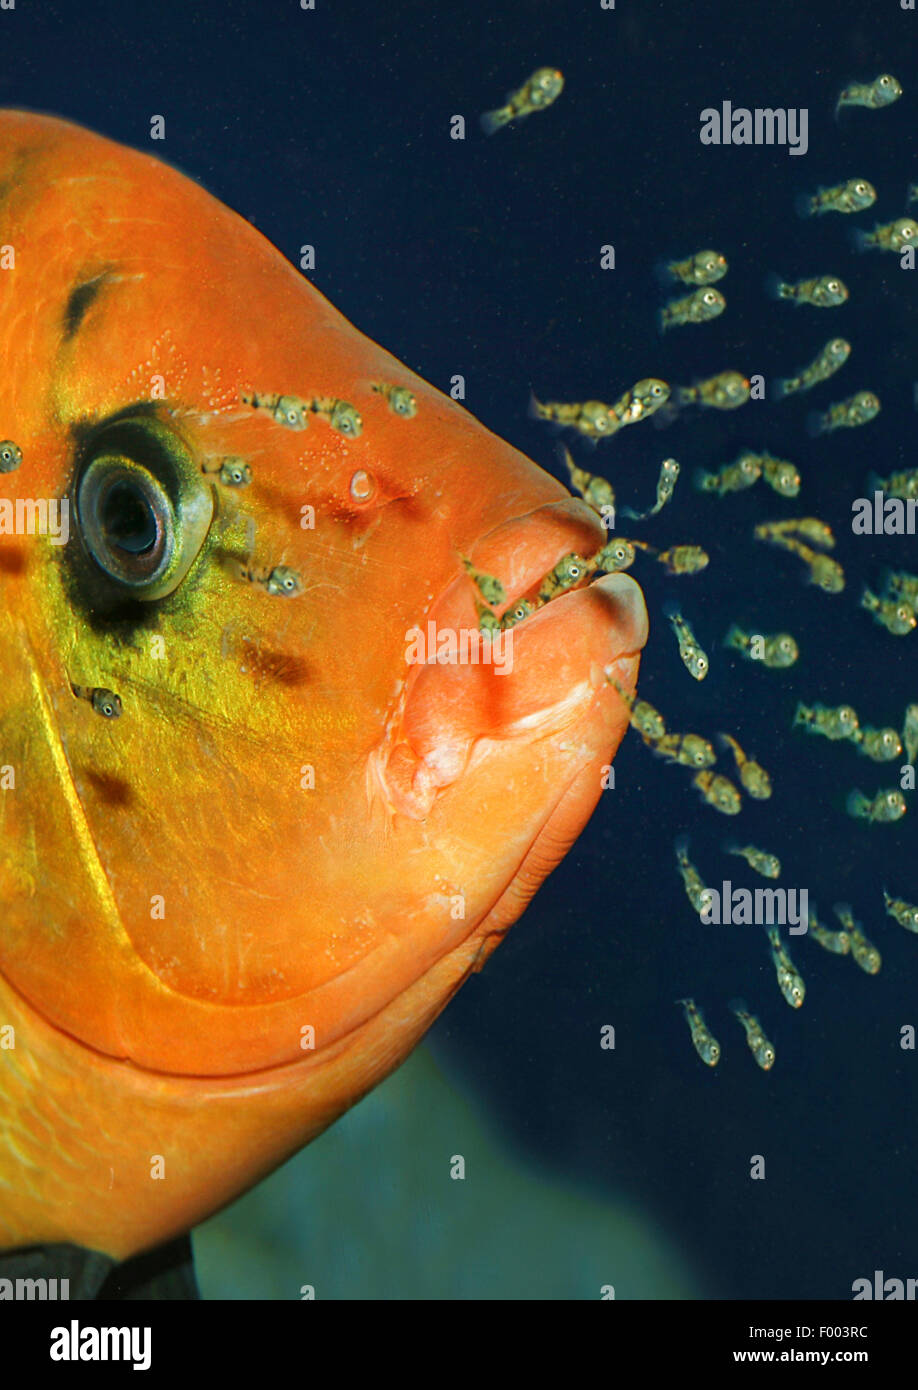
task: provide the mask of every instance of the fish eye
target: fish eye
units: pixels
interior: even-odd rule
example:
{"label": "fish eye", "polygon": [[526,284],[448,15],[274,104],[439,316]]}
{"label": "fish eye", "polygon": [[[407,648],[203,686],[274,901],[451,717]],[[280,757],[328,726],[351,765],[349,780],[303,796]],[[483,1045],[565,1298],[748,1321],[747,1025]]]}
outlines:
{"label": "fish eye", "polygon": [[840,287],[839,282],[835,281],[829,281],[827,287],[830,292],[835,292],[839,291]]}
{"label": "fish eye", "polygon": [[868,191],[866,183],[861,182],[855,183],[855,191],[862,194]]}
{"label": "fish eye", "polygon": [[609,421],[607,415],[601,415],[596,418],[595,424],[595,428],[600,431],[603,431],[609,428]]}
{"label": "fish eye", "polygon": [[568,570],[568,574],[570,578],[575,579],[579,578],[581,574],[581,568],[577,565],[571,565]]}
{"label": "fish eye", "polygon": [[703,301],[708,304],[713,304],[717,302],[715,294],[713,291],[706,291],[703,297]]}
{"label": "fish eye", "polygon": [[651,389],[651,395],[657,397],[661,396],[663,393],[663,388],[659,384],[655,384]]}
{"label": "fish eye", "polygon": [[147,600],[164,597],[178,587],[201,549],[213,515],[213,492],[203,481],[190,451],[170,428],[153,417],[119,419],[88,438],[79,467],[75,491],[79,528],[86,552],[105,577],[136,598]]}
{"label": "fish eye", "polygon": [[883,75],[879,80],[881,86],[887,87],[891,85],[891,79],[887,76]]}

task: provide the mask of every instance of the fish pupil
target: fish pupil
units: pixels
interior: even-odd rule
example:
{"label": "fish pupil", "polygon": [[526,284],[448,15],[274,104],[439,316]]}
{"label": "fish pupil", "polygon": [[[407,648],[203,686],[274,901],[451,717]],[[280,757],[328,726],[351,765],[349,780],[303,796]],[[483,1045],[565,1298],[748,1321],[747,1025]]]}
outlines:
{"label": "fish pupil", "polygon": [[130,482],[118,482],[112,486],[105,500],[102,522],[104,532],[113,546],[132,555],[142,555],[151,551],[157,541],[158,529],[154,512],[149,503]]}

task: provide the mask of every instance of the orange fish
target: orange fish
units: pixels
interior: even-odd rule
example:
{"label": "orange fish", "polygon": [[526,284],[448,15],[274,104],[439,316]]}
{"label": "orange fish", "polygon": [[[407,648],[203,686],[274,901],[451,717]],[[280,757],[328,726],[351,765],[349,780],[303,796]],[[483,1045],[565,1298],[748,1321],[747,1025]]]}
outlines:
{"label": "orange fish", "polygon": [[574,585],[489,642],[478,633],[481,596],[464,562],[502,585],[498,620],[567,555],[594,556],[606,539],[593,510],[350,325],[254,228],[169,166],[57,119],[0,112],[0,433],[5,445],[0,504],[0,1248],[66,1240],[122,1259],[191,1228],[284,1161],[402,1062],[471,970],[479,968],[587,822],[630,713],[611,681],[632,692],[648,622],[640,588],[622,573]]}

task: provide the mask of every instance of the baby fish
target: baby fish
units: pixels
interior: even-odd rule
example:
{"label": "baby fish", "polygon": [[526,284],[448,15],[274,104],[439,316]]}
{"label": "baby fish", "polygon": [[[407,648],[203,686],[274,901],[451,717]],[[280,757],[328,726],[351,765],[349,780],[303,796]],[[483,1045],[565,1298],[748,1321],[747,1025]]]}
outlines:
{"label": "baby fish", "polygon": [[907,760],[910,765],[914,765],[918,756],[918,704],[913,703],[906,708],[903,727],[902,736],[905,747]]}
{"label": "baby fish", "polygon": [[908,602],[894,598],[882,598],[873,593],[869,588],[865,588],[861,597],[860,606],[870,612],[876,622],[884,627],[893,635],[907,635],[912,632],[918,623],[914,610]]}
{"label": "baby fish", "polygon": [[551,421],[559,425],[577,430],[581,435],[592,440],[597,440],[611,436],[621,427],[621,423],[612,412],[612,408],[600,401],[592,400],[580,403],[540,402],[531,394],[530,401],[530,417]]}
{"label": "baby fish", "polygon": [[792,463],[764,455],[763,470],[764,479],[768,485],[782,496],[791,497],[798,495],[801,484],[801,479],[798,471]]}
{"label": "baby fish", "polygon": [[498,578],[481,572],[474,568],[470,561],[464,557],[460,557],[463,565],[485,602],[492,607],[506,603],[506,592],[502,583]]}
{"label": "baby fish", "polygon": [[783,398],[791,394],[808,390],[829,378],[842,367],[849,357],[851,350],[850,343],[840,337],[829,341],[823,348],[814,360],[794,376],[778,380],[775,393],[777,398]]}
{"label": "baby fish", "polygon": [[750,395],[750,382],[741,373],[728,370],[688,387],[678,387],[678,400],[680,404],[696,403],[701,406],[723,410],[735,409],[747,402]]}
{"label": "baby fish", "polygon": [[569,451],[566,447],[562,447],[562,457],[568,471],[572,489],[578,493],[599,515],[603,516],[603,508],[611,509],[613,517],[615,509],[615,494],[611,484],[605,478],[590,473],[578,467]]}
{"label": "baby fish", "polygon": [[909,604],[913,611],[918,611],[918,576],[905,571],[891,571],[886,575],[885,589],[888,596],[898,598]]}
{"label": "baby fish", "polygon": [[119,718],[122,712],[122,701],[118,695],[106,688],[94,687],[85,687],[71,683],[71,690],[76,697],[88,701],[95,712],[103,718],[111,720]]}
{"label": "baby fish", "polygon": [[557,595],[577,586],[591,571],[591,564],[576,553],[570,553],[561,559],[543,579],[538,594],[539,603],[548,602]]}
{"label": "baby fish", "polygon": [[918,906],[910,904],[900,898],[893,898],[884,887],[883,892],[886,913],[907,930],[918,933]]}
{"label": "baby fish", "polygon": [[762,526],[757,526],[754,533],[757,539],[764,540],[781,547],[798,556],[808,566],[808,581],[829,593],[838,593],[843,591],[845,586],[844,572],[839,564],[830,557],[818,553],[810,547],[792,537],[777,533]]}
{"label": "baby fish", "polygon": [[801,1007],[805,996],[805,987],[802,978],[796,970],[780,938],[777,925],[771,924],[766,929],[771,949],[771,957],[776,969],[777,980],[782,994],[788,1004],[795,1009]]}
{"label": "baby fish", "polygon": [[704,470],[697,470],[693,479],[696,490],[716,492],[720,496],[750,488],[762,475],[763,463],[762,456],[749,451],[743,451],[734,463],[724,466],[715,474]]}
{"label": "baby fish", "polygon": [[833,910],[849,937],[851,953],[856,962],[865,973],[874,974],[878,973],[882,963],[879,951],[864,935],[860,928],[860,924],[855,921],[850,904],[839,903],[834,906]]}
{"label": "baby fish", "polygon": [[221,484],[228,487],[241,488],[250,485],[252,475],[250,467],[244,459],[238,456],[228,456],[219,459],[211,466],[201,464],[201,471],[206,475],[216,476]]}
{"label": "baby fish", "polygon": [[902,87],[896,78],[888,74],[882,74],[869,83],[851,83],[843,89],[836,103],[835,114],[844,107],[851,106],[879,109],[889,105],[902,95]]}
{"label": "baby fish", "polygon": [[831,432],[839,428],[851,428],[861,426],[873,420],[881,409],[880,401],[874,393],[869,391],[861,391],[844,400],[834,403],[824,412],[815,412],[808,418],[807,427],[810,434],[815,435]]}
{"label": "baby fish", "polygon": [[909,206],[918,201],[918,184],[909,184],[907,191],[906,205]]}
{"label": "baby fish", "polygon": [[725,257],[720,253],[710,250],[705,250],[683,260],[670,262],[665,268],[671,278],[686,284],[701,285],[709,285],[719,280],[727,273],[728,267]]}
{"label": "baby fish", "polygon": [[756,526],[755,531],[756,538],[780,544],[782,538],[788,535],[802,536],[809,544],[822,549],[832,549],[835,545],[835,539],[830,527],[819,519],[810,517],[803,517],[763,523]]}
{"label": "baby fish", "polygon": [[521,87],[508,94],[503,105],[482,115],[480,119],[481,128],[487,136],[508,124],[535,112],[543,110],[554,102],[563,90],[564,80],[561,72],[552,67],[543,67],[536,70]]}
{"label": "baby fish", "polygon": [[877,489],[892,497],[897,497],[905,500],[918,499],[918,468],[894,473],[884,480],[875,474],[870,474],[869,485],[872,489]]}
{"label": "baby fish", "polygon": [[275,422],[290,430],[299,431],[305,430],[308,425],[308,414],[310,407],[308,402],[294,395],[269,394],[243,391],[239,394],[242,402],[261,412],[269,415]]}
{"label": "baby fish", "polygon": [[877,762],[894,760],[902,753],[902,745],[898,732],[892,728],[874,729],[867,726],[856,732],[852,740],[858,747],[859,752]]}
{"label": "baby fish", "polygon": [[906,813],[906,802],[900,790],[894,789],[881,790],[871,799],[856,788],[847,796],[846,807],[848,814],[854,818],[864,819],[872,823],[891,823],[899,820]]}
{"label": "baby fish", "polygon": [[647,378],[639,381],[631,388],[610,408],[620,427],[635,423],[655,413],[669,398],[671,391],[669,384],[657,378]]}
{"label": "baby fish", "polygon": [[775,1049],[765,1035],[758,1019],[749,1013],[744,1000],[735,1000],[730,1003],[729,1007],[744,1027],[747,1043],[758,1065],[765,1071],[771,1070],[775,1060]]}
{"label": "baby fish", "polygon": [[872,205],[877,197],[875,189],[866,179],[852,179],[843,184],[829,188],[819,188],[814,196],[805,196],[798,200],[797,209],[802,216],[822,215],[832,211],[846,214],[857,213]]}
{"label": "baby fish", "polygon": [[676,840],[675,847],[678,868],[682,878],[688,898],[696,912],[700,914],[706,910],[710,904],[709,891],[705,886],[701,877],[688,855],[689,840],[686,835]]}
{"label": "baby fish", "polygon": [[672,497],[680,471],[680,466],[675,459],[670,458],[664,461],[661,466],[657,484],[655,505],[650,509],[639,514],[630,508],[623,508],[623,514],[633,519],[642,520],[655,515],[661,510]]}
{"label": "baby fish", "polygon": [[664,735],[653,743],[654,751],[667,760],[682,765],[700,769],[712,766],[717,759],[711,744],[701,737],[692,733],[682,734],[671,733]]}
{"label": "baby fish", "polygon": [[903,217],[884,225],[877,225],[871,233],[859,230],[854,233],[855,247],[861,251],[873,249],[900,253],[904,247],[918,245],[918,224],[911,217]]}
{"label": "baby fish", "polygon": [[721,813],[731,815],[738,814],[741,808],[741,796],[737,788],[725,776],[707,771],[699,771],[692,779],[692,784],[701,792],[703,800]]}
{"label": "baby fish", "polygon": [[22,450],[12,440],[2,440],[0,444],[0,474],[7,473],[14,471],[19,467],[22,461]]}
{"label": "baby fish", "polygon": [[689,1026],[693,1044],[701,1060],[710,1066],[715,1066],[720,1058],[720,1045],[713,1037],[705,1025],[703,1016],[691,998],[675,1001],[683,1007],[684,1014]]}
{"label": "baby fish", "polygon": [[655,558],[664,566],[667,573],[671,575],[684,575],[696,573],[707,567],[710,557],[701,547],[693,545],[679,545],[658,553]]}
{"label": "baby fish", "polygon": [[392,412],[403,418],[413,418],[417,412],[417,405],[415,396],[407,387],[394,385],[389,383],[373,382],[370,389],[376,393],[381,394]]}
{"label": "baby fish", "polygon": [[732,625],[724,641],[725,646],[739,651],[747,660],[758,661],[771,669],[782,669],[794,665],[798,658],[799,651],[796,641],[790,634],[782,633],[767,635],[746,633],[736,625]]}
{"label": "baby fish", "polygon": [[668,617],[678,641],[680,656],[685,666],[696,680],[704,680],[709,671],[709,662],[707,656],[697,641],[691,628],[675,603],[669,602],[664,607],[664,613]]}
{"label": "baby fish", "polygon": [[502,615],[499,625],[501,629],[510,629],[534,612],[539,605],[526,599],[520,599]]}
{"label": "baby fish", "polygon": [[798,305],[805,304],[815,307],[835,307],[845,302],[849,296],[848,289],[839,277],[832,275],[825,275],[792,283],[783,282],[778,275],[768,277],[767,288],[773,299],[790,300]]}
{"label": "baby fish", "polygon": [[478,621],[478,630],[484,633],[501,631],[503,621],[497,617],[493,610],[476,598],[475,605]]}
{"label": "baby fish", "polygon": [[844,705],[832,708],[818,703],[810,707],[798,702],[792,727],[803,726],[808,733],[821,735],[832,741],[855,738],[859,730],[858,716],[852,706]]}
{"label": "baby fish", "polygon": [[691,295],[668,302],[660,311],[659,320],[661,332],[673,327],[707,322],[721,314],[726,306],[726,300],[721,292],[711,287],[696,289]]}
{"label": "baby fish", "polygon": [[371,383],[371,390],[382,395],[390,409],[396,414],[404,418],[413,418],[417,412],[417,406],[415,396],[407,387],[393,385],[386,383]]}
{"label": "baby fish", "polygon": [[272,568],[263,584],[268,593],[275,596],[294,597],[302,593],[303,587],[299,574],[288,566],[280,565]]}
{"label": "baby fish", "polygon": [[654,707],[644,700],[638,700],[634,694],[625,690],[617,680],[610,680],[630,710],[630,724],[641,736],[645,744],[652,744],[666,735],[666,729],[663,717]]}
{"label": "baby fish", "polygon": [[602,548],[590,562],[591,568],[608,574],[621,572],[630,568],[636,558],[635,543],[623,538],[617,538]]}
{"label": "baby fish", "polygon": [[329,424],[332,429],[348,438],[357,438],[362,432],[362,418],[356,408],[348,402],[330,397],[314,397],[310,404],[310,409]]}
{"label": "baby fish", "polygon": [[847,932],[843,930],[839,931],[829,929],[819,922],[816,912],[813,908],[808,908],[808,935],[828,952],[841,955],[848,954],[850,947],[850,938]]}
{"label": "baby fish", "polygon": [[718,739],[721,746],[730,750],[734,758],[741,783],[749,795],[755,799],[769,799],[772,793],[770,777],[762,766],[747,756],[735,738],[726,734],[721,734]]}
{"label": "baby fish", "polygon": [[724,846],[725,852],[743,857],[750,866],[761,875],[773,879],[780,877],[781,871],[780,859],[776,856],[749,845],[741,847],[734,843],[729,843]]}

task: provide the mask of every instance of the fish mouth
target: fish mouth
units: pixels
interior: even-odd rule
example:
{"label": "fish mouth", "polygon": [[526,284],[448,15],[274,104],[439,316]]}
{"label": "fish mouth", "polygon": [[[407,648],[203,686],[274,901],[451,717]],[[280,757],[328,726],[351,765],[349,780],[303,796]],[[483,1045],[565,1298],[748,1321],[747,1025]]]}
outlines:
{"label": "fish mouth", "polygon": [[[381,745],[371,754],[369,786],[393,811],[424,819],[438,795],[458,781],[471,763],[498,742],[528,744],[580,730],[583,767],[611,757],[627,724],[627,711],[612,682],[632,691],[649,626],[642,590],[631,577],[618,572],[594,578],[587,565],[582,579],[476,649],[481,597],[472,577],[457,565],[457,573],[413,632],[419,634],[398,705]],[[573,552],[589,561],[609,539],[594,511],[577,498],[565,498],[501,523],[475,543],[468,558],[477,571],[500,578],[507,599],[492,610],[498,618],[523,597],[534,592],[558,562]]]}

